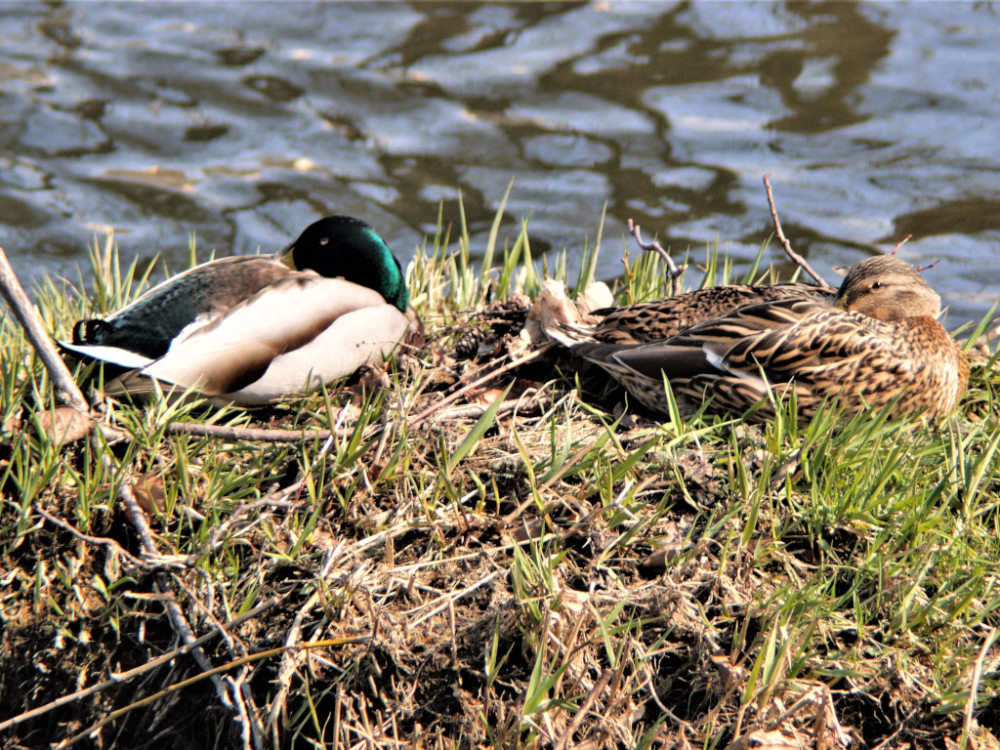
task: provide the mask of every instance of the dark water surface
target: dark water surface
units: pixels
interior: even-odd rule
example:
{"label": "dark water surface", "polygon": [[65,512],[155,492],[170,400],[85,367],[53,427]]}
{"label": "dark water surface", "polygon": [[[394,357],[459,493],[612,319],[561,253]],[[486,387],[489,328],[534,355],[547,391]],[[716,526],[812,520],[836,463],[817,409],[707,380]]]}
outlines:
{"label": "dark water surface", "polygon": [[926,275],[950,307],[949,326],[982,315],[1000,295],[1000,13],[993,4],[709,3],[478,4],[470,3],[3,3],[0,7],[0,242],[24,278],[46,272],[74,277],[94,236],[112,227],[125,257],[165,257],[174,270],[183,264],[192,231],[203,253],[274,251],[320,214],[344,211],[370,220],[404,260],[433,226],[442,198],[447,217],[456,221],[459,190],[479,249],[510,179],[516,177],[505,225],[512,239],[522,216],[529,216],[533,250],[579,250],[595,234],[604,203],[609,209],[600,276],[618,274],[624,220],[631,217],[679,252],[716,242],[735,257],[751,259],[771,228],[761,176],[770,171],[785,229],[793,243],[832,282],[833,269],[913,236],[900,252],[913,262],[943,261]]}

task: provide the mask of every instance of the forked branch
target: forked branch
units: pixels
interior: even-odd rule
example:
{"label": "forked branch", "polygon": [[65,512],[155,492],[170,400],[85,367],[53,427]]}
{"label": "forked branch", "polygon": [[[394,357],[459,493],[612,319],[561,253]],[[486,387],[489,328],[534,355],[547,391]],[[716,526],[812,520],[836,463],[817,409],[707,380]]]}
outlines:
{"label": "forked branch", "polygon": [[788,257],[807,273],[823,288],[833,290],[831,286],[818,274],[814,271],[805,259],[793,250],[789,241],[784,234],[777,212],[769,179],[769,174],[765,174],[763,178],[772,219],[776,235]]}
{"label": "forked branch", "polygon": [[648,242],[643,241],[640,228],[633,220],[629,218],[628,223],[629,230],[639,247],[646,252],[655,252],[662,258],[666,266],[668,277],[671,283],[671,296],[678,296],[681,291],[681,277],[687,268],[687,264],[678,266],[668,252],[655,240]]}

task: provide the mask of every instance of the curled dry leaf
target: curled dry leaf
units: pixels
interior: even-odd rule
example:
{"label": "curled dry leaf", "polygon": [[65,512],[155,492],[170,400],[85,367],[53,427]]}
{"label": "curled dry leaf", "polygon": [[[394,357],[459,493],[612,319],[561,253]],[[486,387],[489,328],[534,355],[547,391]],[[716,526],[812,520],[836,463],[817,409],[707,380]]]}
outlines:
{"label": "curled dry leaf", "polygon": [[504,394],[504,389],[496,387],[487,387],[471,394],[469,399],[466,399],[471,403],[475,403],[484,406],[488,406]]}
{"label": "curled dry leaf", "polygon": [[546,532],[545,525],[543,519],[533,519],[527,520],[521,519],[510,531],[510,536],[515,543],[519,543],[531,540],[539,540]]}
{"label": "curled dry leaf", "polygon": [[718,498],[719,484],[718,477],[715,467],[710,458],[706,453],[700,450],[693,450],[680,455],[676,460],[689,493],[695,501],[704,505],[713,505]]}
{"label": "curled dry leaf", "polygon": [[661,546],[643,561],[643,568],[665,569],[667,562],[673,559],[690,546],[684,539],[691,525],[691,518],[684,518],[680,522],[671,520],[661,525],[656,528],[657,542]]}
{"label": "curled dry leaf", "polygon": [[138,504],[145,514],[150,517],[163,513],[166,507],[166,495],[161,476],[154,473],[145,473],[134,476],[131,480],[132,490]]}
{"label": "curled dry leaf", "polygon": [[89,434],[92,424],[91,420],[88,414],[68,406],[62,406],[38,413],[38,422],[43,432],[55,443],[60,446],[80,440]]}
{"label": "curled dry leaf", "polygon": [[586,317],[593,311],[614,306],[614,297],[609,288],[604,282],[593,282],[578,296],[575,302],[577,308],[581,315]]}
{"label": "curled dry leaf", "polygon": [[369,365],[363,365],[358,371],[358,383],[351,389],[355,396],[360,399],[364,393],[371,394],[387,390],[391,387],[391,381],[385,369],[381,367]]}
{"label": "curled dry leaf", "polygon": [[19,412],[10,416],[4,421],[0,430],[3,434],[7,435],[15,433],[20,431],[22,427],[22,416],[21,412]]}

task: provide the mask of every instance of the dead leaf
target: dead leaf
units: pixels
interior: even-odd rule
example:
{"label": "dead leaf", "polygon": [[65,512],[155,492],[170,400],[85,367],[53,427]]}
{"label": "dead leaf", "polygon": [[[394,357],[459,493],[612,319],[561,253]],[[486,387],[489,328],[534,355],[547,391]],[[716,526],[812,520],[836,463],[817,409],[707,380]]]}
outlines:
{"label": "dead leaf", "polygon": [[719,484],[714,464],[702,450],[692,450],[677,457],[677,464],[689,493],[694,500],[703,505],[712,505],[717,501],[718,497]]}
{"label": "dead leaf", "polygon": [[22,426],[22,416],[20,412],[9,417],[4,422],[1,429],[4,434],[12,434],[20,431]]}
{"label": "dead leaf", "polygon": [[602,282],[593,282],[581,293],[577,296],[575,303],[578,311],[587,322],[596,322],[595,318],[588,315],[595,310],[607,308],[614,306],[614,297],[606,283]]}
{"label": "dead leaf", "polygon": [[488,406],[501,397],[504,393],[504,389],[493,387],[489,387],[478,391],[468,399],[468,402],[478,404],[484,406]]}
{"label": "dead leaf", "polygon": [[359,399],[364,394],[373,394],[384,390],[388,390],[391,386],[391,381],[386,371],[381,367],[370,365],[363,365],[358,371],[358,383],[351,389]]}
{"label": "dead leaf", "polygon": [[510,531],[510,535],[516,543],[540,539],[546,532],[544,520],[538,519],[523,520]]}
{"label": "dead leaf", "polygon": [[89,414],[67,406],[62,406],[36,414],[42,430],[56,445],[60,446],[80,440],[89,434],[92,424]]}
{"label": "dead leaf", "polygon": [[666,563],[673,559],[690,546],[684,539],[691,525],[690,518],[681,523],[672,520],[656,528],[658,538],[655,542],[662,546],[647,557],[643,562],[643,566],[647,568],[662,569],[666,567]]}
{"label": "dead leaf", "polygon": [[549,331],[561,326],[576,325],[582,323],[582,318],[573,301],[569,299],[564,283],[553,280],[546,280],[543,284],[543,288],[528,314],[524,330],[524,334],[534,348],[550,342]]}
{"label": "dead leaf", "polygon": [[138,504],[147,516],[151,517],[164,513],[166,506],[166,496],[162,478],[154,473],[145,473],[134,476],[131,480],[131,489]]}

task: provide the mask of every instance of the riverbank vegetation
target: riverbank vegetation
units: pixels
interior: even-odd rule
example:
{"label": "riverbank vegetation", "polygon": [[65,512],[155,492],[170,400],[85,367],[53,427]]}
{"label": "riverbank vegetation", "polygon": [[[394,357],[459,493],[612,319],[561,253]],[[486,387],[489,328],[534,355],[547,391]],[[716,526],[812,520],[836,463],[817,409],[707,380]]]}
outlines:
{"label": "riverbank vegetation", "polygon": [[[439,230],[408,266],[412,300],[427,326],[427,344],[401,353],[394,368],[363,373],[316,396],[264,410],[208,409],[196,403],[103,404],[99,431],[65,444],[51,416],[56,400],[49,376],[12,315],[2,320],[2,441],[0,445],[0,741],[8,747],[401,747],[783,747],[995,747],[1000,721],[997,627],[1000,623],[1000,436],[996,350],[976,351],[970,391],[955,415],[932,424],[870,412],[847,418],[828,410],[805,424],[785,412],[761,426],[704,415],[658,421],[632,408],[602,373],[552,351],[534,355],[519,332],[544,276],[565,277],[565,263],[546,268],[531,256],[528,228],[505,240],[498,220],[485,248],[471,248],[464,226]],[[64,336],[74,320],[118,307],[148,284],[149,272],[121,262],[111,240],[94,248],[92,288],[52,280],[34,294],[48,329]],[[667,294],[661,262],[653,254],[632,253],[615,291],[624,304]],[[689,256],[684,287],[720,283],[733,275],[729,263],[711,250]],[[746,278],[773,280],[761,261]],[[586,280],[593,265],[586,259],[571,288]]]}

